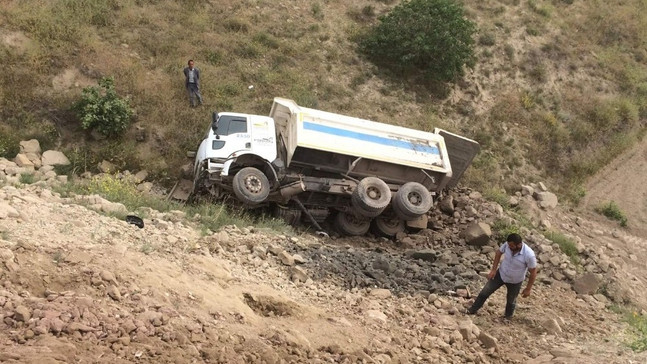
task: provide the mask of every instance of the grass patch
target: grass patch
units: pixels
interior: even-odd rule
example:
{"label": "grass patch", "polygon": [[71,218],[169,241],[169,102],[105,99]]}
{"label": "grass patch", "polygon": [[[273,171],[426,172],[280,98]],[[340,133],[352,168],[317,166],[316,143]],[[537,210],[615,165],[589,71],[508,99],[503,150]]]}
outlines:
{"label": "grass patch", "polygon": [[497,219],[492,225],[493,235],[497,241],[505,241],[510,234],[514,233],[519,234],[522,226],[517,225],[516,221],[504,219]]}
{"label": "grass patch", "polygon": [[[208,201],[193,205],[184,205],[166,200],[163,196],[152,195],[143,193],[137,190],[136,184],[132,178],[116,175],[97,175],[89,181],[70,182],[57,188],[57,192],[66,195],[73,193],[86,195],[91,194],[97,194],[112,202],[122,203],[130,211],[149,208],[162,212],[173,210],[183,211],[187,217],[195,217],[204,232],[215,231],[227,225],[235,225],[239,227],[252,226],[256,228],[270,230],[285,234],[293,234],[293,229],[281,220],[261,213],[255,213],[251,211],[233,208],[220,203],[215,203]],[[107,214],[114,217],[123,219],[125,214]]]}
{"label": "grass patch", "polygon": [[484,197],[489,200],[497,203],[503,207],[505,211],[510,208],[510,198],[505,191],[500,189],[494,188],[490,188],[483,193]]}
{"label": "grass patch", "polygon": [[574,240],[559,232],[551,230],[544,232],[544,236],[548,239],[557,244],[562,252],[569,257],[573,264],[579,264],[579,254]]}
{"label": "grass patch", "polygon": [[629,330],[632,338],[625,344],[635,352],[643,352],[647,350],[647,317],[641,314],[636,309],[615,305],[609,307],[610,311],[622,316],[622,321],[626,322],[629,326]]}
{"label": "grass patch", "polygon": [[32,184],[37,181],[33,173],[21,173],[19,180],[20,183],[25,184]]}
{"label": "grass patch", "polygon": [[594,209],[595,211],[605,216],[610,219],[618,221],[622,227],[627,227],[628,220],[625,214],[614,201],[610,201],[610,202],[602,204]]}

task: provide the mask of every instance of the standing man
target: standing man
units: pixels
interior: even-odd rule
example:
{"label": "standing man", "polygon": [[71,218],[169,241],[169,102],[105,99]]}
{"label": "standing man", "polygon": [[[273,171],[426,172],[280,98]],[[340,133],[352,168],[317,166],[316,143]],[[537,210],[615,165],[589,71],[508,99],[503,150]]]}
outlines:
{"label": "standing man", "polygon": [[[508,236],[506,242],[496,252],[492,268],[488,275],[488,282],[481,291],[473,304],[467,311],[468,314],[475,314],[483,305],[490,295],[505,284],[507,291],[505,312],[504,317],[509,320],[513,315],[516,305],[516,299],[519,293],[527,271],[530,271],[530,276],[526,287],[522,293],[523,298],[530,295],[537,273],[537,265],[535,253],[530,247],[524,244],[520,235],[513,233]],[[501,261],[500,269],[497,269],[500,261]]]}
{"label": "standing man", "polygon": [[200,105],[202,104],[202,97],[199,90],[200,70],[194,67],[194,61],[189,59],[188,66],[183,70],[185,77],[185,85],[187,89],[191,106],[195,107],[195,98],[196,96]]}

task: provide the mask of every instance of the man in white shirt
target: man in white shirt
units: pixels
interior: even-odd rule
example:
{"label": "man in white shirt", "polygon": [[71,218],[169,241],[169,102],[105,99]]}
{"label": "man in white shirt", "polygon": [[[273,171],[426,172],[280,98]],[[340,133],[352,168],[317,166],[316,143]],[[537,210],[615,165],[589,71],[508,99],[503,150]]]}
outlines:
{"label": "man in white shirt", "polygon": [[[507,291],[505,313],[504,317],[508,319],[512,317],[516,306],[516,301],[527,272],[531,273],[526,287],[522,293],[523,298],[530,295],[537,273],[537,263],[534,251],[528,246],[524,244],[520,235],[513,233],[508,236],[506,242],[496,252],[492,268],[488,275],[488,282],[481,291],[473,304],[467,311],[468,314],[475,314],[483,305],[490,295],[505,284]],[[497,269],[500,261],[502,265]]]}
{"label": "man in white shirt", "polygon": [[200,73],[199,69],[195,68],[193,60],[188,60],[188,67],[184,68],[183,72],[185,76],[185,85],[187,89],[189,96],[189,100],[192,107],[195,107],[195,98],[197,97],[199,104],[202,104],[202,97],[199,90],[200,77]]}

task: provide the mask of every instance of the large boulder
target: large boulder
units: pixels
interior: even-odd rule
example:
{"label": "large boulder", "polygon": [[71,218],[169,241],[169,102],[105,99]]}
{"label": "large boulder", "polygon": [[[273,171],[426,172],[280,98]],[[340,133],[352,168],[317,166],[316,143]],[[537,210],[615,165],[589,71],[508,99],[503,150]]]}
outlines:
{"label": "large boulder", "polygon": [[470,225],[463,231],[459,234],[466,240],[467,245],[480,246],[486,245],[489,241],[492,234],[490,225],[482,222],[478,222]]}
{"label": "large boulder", "polygon": [[25,154],[30,153],[40,154],[42,150],[39,143],[37,139],[32,139],[27,141],[22,141],[18,144],[20,144],[20,152]]}
{"label": "large boulder", "polygon": [[556,195],[555,194],[550,192],[545,191],[543,192],[535,192],[534,198],[537,200],[540,207],[546,209],[551,209],[556,207],[558,203],[558,199]]}
{"label": "large boulder", "polygon": [[452,216],[455,210],[454,204],[454,200],[452,195],[447,195],[449,196],[446,196],[440,201],[439,206],[440,210],[446,214]]}
{"label": "large boulder", "polygon": [[33,168],[35,166],[34,165],[25,154],[21,153],[18,153],[14,159],[14,161],[18,167],[25,167],[29,168],[29,167]]}
{"label": "large boulder", "polygon": [[44,152],[41,159],[43,166],[52,165],[69,165],[70,163],[69,159],[60,151],[49,150]]}
{"label": "large boulder", "polygon": [[578,294],[589,294],[587,295],[594,294],[598,290],[600,283],[595,274],[591,273],[587,273],[580,277],[575,279],[572,285],[574,291]]}

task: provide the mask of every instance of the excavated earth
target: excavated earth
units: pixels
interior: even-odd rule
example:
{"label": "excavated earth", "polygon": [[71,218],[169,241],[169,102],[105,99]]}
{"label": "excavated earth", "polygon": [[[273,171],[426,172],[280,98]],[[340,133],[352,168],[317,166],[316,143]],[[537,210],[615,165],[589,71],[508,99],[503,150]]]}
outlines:
{"label": "excavated earth", "polygon": [[[483,284],[498,242],[493,236],[480,245],[466,237],[465,231],[479,223],[493,225],[498,221],[516,222],[500,205],[484,200],[478,192],[463,189],[450,192],[431,214],[430,228],[398,237],[393,241],[377,237],[322,238],[304,233],[288,236],[244,226],[229,226],[215,232],[201,230],[195,216],[185,216],[182,211],[160,212],[149,209],[133,212],[144,219],[143,229],[105,212],[124,209],[98,196],[63,196],[54,191],[65,179],[51,174],[36,177],[43,180],[30,185],[17,183],[18,170],[8,160],[1,163],[5,181],[0,190],[0,362],[41,363],[324,363],[646,363],[646,354],[633,352],[627,345],[632,338],[629,327],[611,308],[627,304],[637,307],[637,315],[645,314],[647,284],[643,268],[645,241],[607,221],[576,216],[557,207],[545,209],[526,188],[510,200],[537,228],[523,229],[523,236],[539,257],[540,273],[531,298],[520,298],[516,315],[511,321],[501,320],[506,292],[497,292],[478,315],[466,316],[462,312]],[[540,232],[549,227],[572,237],[577,244],[579,261],[575,264]]]}

